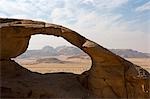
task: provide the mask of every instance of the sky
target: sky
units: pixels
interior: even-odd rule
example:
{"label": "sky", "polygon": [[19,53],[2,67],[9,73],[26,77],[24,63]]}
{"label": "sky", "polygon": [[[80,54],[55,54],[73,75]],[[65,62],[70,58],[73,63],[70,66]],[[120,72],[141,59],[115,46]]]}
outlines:
{"label": "sky", "polygon": [[[107,48],[132,49],[143,52],[150,52],[150,0],[0,0],[0,17],[7,18],[14,18],[29,19],[38,20],[46,22],[51,23],[62,25],[76,31],[87,38]],[[58,37],[42,35],[35,35],[31,37],[30,43],[28,49],[37,49],[41,48],[46,45],[54,46],[54,47],[62,45],[72,45],[62,38]]]}

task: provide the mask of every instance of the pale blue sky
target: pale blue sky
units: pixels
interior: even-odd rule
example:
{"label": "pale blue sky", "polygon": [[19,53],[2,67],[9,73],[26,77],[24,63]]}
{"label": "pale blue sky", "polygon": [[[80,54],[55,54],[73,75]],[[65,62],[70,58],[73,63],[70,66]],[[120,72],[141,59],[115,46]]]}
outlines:
{"label": "pale blue sky", "polygon": [[[94,41],[107,48],[124,48],[128,49],[129,48],[145,52],[150,52],[150,1],[148,0],[0,0],[0,17],[19,18],[41,20],[51,23],[59,24],[67,27],[72,29],[76,31],[82,35]],[[46,45],[50,45],[55,47],[61,45],[70,45],[66,41],[61,38],[57,38],[52,36],[46,36],[36,35],[31,38],[30,43],[29,49],[37,49],[42,47]]]}

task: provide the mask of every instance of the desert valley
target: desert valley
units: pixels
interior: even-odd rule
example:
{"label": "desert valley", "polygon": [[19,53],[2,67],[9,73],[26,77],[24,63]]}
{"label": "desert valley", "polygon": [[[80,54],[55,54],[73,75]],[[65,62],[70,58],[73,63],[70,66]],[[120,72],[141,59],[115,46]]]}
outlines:
{"label": "desert valley", "polygon": [[[16,58],[15,57],[15,61],[19,63],[22,66],[34,72],[44,73],[63,72],[69,72],[77,74],[80,74],[90,69],[92,63],[90,57],[78,48],[70,46],[60,46],[56,48],[54,48],[50,46],[45,46],[44,48],[37,50],[29,50],[24,53]],[[150,72],[150,57],[148,53],[144,53],[129,49],[110,49],[112,52],[118,55],[135,64],[136,65],[141,66],[149,72]]]}

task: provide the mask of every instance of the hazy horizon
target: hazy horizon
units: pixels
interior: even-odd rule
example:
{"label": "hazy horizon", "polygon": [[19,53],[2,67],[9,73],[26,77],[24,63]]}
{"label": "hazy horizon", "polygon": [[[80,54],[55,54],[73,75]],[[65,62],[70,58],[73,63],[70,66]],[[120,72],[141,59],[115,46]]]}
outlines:
{"label": "hazy horizon", "polygon": [[[29,48],[31,49],[28,48],[27,50],[41,50],[43,47],[48,46],[55,48],[62,46],[73,47],[77,47],[73,45],[65,45],[55,46],[49,45],[45,45],[45,46],[37,48]],[[130,48],[128,48],[129,49],[140,52],[145,53],[150,53],[150,52],[145,52],[134,49]],[[109,49],[127,49],[127,48],[106,48]]]}
{"label": "hazy horizon", "polygon": [[[1,0],[0,5],[0,17],[9,18],[18,18],[38,20],[56,24],[62,25],[76,31],[87,38],[97,43],[106,48],[111,49],[115,48],[118,49],[133,49],[142,52],[150,53],[150,17],[149,19],[150,13],[150,0]],[[46,45],[50,45],[55,47],[62,45],[72,45],[60,37],[58,38],[53,36],[33,35],[30,41],[29,49],[34,49],[41,48]]]}
{"label": "hazy horizon", "polygon": [[[57,42],[52,42],[48,41],[50,43],[45,42],[47,41],[43,41],[37,42],[40,43],[40,47],[39,44],[38,46],[36,41],[35,43],[34,40],[32,42],[32,36],[31,39],[29,42],[29,44],[27,50],[39,50],[45,47],[45,46],[49,46],[55,48],[62,46],[73,47],[77,47],[71,44],[67,41],[63,39],[61,37],[61,39],[59,43],[58,41],[58,44],[54,44]],[[146,53],[150,53],[150,52],[146,52],[131,48],[108,48],[107,46],[107,49],[131,49],[139,52]],[[60,39],[60,38],[55,37],[51,37],[47,36],[48,38],[59,39]],[[60,43],[60,42],[66,42],[64,44]],[[104,45],[103,47],[105,47]]]}

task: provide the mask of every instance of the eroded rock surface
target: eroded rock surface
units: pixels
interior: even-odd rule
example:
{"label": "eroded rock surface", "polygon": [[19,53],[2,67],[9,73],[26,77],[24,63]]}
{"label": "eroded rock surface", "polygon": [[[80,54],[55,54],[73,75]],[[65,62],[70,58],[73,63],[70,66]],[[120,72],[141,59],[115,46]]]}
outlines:
{"label": "eroded rock surface", "polygon": [[[8,19],[0,18],[0,51],[1,83],[0,85],[1,89],[1,97],[4,98],[35,98],[140,98],[138,99],[145,98],[150,98],[150,74],[139,66],[137,66],[126,60],[116,55],[99,45],[87,39],[74,31],[59,25],[51,24],[37,21],[16,19]],[[11,59],[25,52],[28,46],[31,35],[35,35],[36,34],[41,34],[58,36],[62,37],[74,45],[78,47],[90,56],[92,61],[92,65],[90,70],[85,72],[80,75],[68,73],[57,73],[41,74],[32,72],[22,67]]]}

